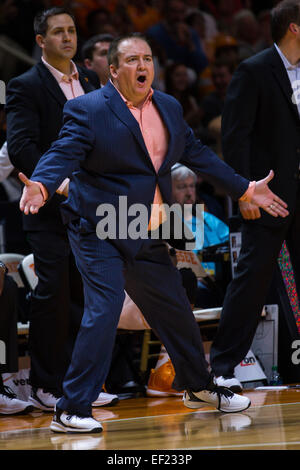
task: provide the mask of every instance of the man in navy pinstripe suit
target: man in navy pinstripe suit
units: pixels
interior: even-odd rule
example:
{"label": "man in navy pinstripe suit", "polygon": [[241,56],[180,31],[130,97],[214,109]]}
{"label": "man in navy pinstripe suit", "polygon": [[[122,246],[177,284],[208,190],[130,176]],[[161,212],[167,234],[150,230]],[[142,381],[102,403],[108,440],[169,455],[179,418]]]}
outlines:
{"label": "man in navy pinstripe suit", "polygon": [[[171,168],[178,160],[236,199],[251,200],[275,216],[285,217],[288,213],[285,203],[269,190],[267,184],[273,177],[272,173],[262,181],[252,183],[238,175],[211,151],[197,140],[183,119],[181,106],[173,97],[151,89],[154,72],[151,49],[146,39],[137,34],[113,40],[108,55],[111,79],[104,88],[68,102],[64,109],[64,125],[58,139],[40,161],[30,181],[21,173],[25,186],[20,205],[25,214],[38,212],[65,178],[71,175],[68,199],[62,206],[64,220],[68,225],[69,239],[84,283],[85,311],[69,368],[63,383],[63,397],[59,400],[51,428],[54,432],[101,432],[103,426],[92,417],[91,404],[105,378],[108,369],[119,317],[123,303],[125,289],[144,315],[147,321],[165,346],[176,371],[173,387],[179,390],[185,389],[184,404],[191,408],[199,408],[205,401],[225,412],[242,411],[250,406],[249,399],[217,386],[207,369],[200,334],[181,282],[180,276],[170,259],[164,240],[123,237],[118,235],[124,213],[120,213],[120,201],[125,195],[128,209],[139,203],[148,210],[147,228],[149,235],[165,217],[162,211],[160,220],[156,211],[162,203],[171,204]],[[116,236],[105,238],[96,229],[99,224],[99,208],[103,204],[113,208],[118,216],[116,222]],[[126,215],[128,227],[134,218],[129,210]]]}

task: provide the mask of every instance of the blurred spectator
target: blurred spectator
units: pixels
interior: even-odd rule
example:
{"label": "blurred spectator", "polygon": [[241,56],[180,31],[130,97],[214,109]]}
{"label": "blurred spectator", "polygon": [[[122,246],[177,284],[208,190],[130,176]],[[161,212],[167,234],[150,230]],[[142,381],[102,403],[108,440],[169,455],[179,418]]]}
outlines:
{"label": "blurred spectator", "polygon": [[180,0],[166,0],[163,7],[163,20],[146,31],[148,36],[160,46],[164,49],[168,60],[182,63],[199,73],[205,68],[208,62],[197,34],[193,29],[189,27],[185,21],[186,11],[186,6],[184,2]]}
{"label": "blurred spectator", "polygon": [[202,47],[203,46],[205,45],[206,33],[205,21],[203,13],[198,10],[191,12],[187,15],[186,20],[187,24],[196,31],[198,35],[201,42]]}
{"label": "blurred spectator", "polygon": [[225,34],[232,34],[233,17],[241,10],[243,6],[241,0],[216,0],[215,5],[216,3],[216,9],[214,15],[218,23],[219,30]]}
{"label": "blurred spectator", "polygon": [[113,40],[113,36],[108,34],[102,34],[91,37],[83,46],[81,52],[82,56],[83,64],[87,69],[92,70],[97,74],[100,81],[101,88],[107,83],[109,76],[109,69],[107,59],[107,54],[110,44]]}
{"label": "blurred spectator", "polygon": [[259,31],[258,22],[253,12],[249,10],[243,9],[238,13],[234,16],[233,25],[233,33],[238,43],[239,61],[242,61],[250,57],[255,54],[256,50],[256,45],[258,41],[259,37]]}
{"label": "blurred spectator", "polygon": [[218,59],[211,67],[211,77],[214,90],[206,96],[203,99],[201,103],[203,111],[203,116],[202,123],[205,130],[205,137],[219,157],[222,158],[221,127],[221,118],[225,100],[227,90],[235,68],[229,61]]}
{"label": "blurred spectator", "polygon": [[212,77],[212,64],[217,60],[224,60],[231,65],[233,69],[239,64],[239,60],[237,40],[233,37],[220,33],[215,39],[213,44],[214,54],[214,59],[209,65],[202,73],[199,78],[198,85],[198,93],[199,99],[203,99],[206,96],[215,91],[215,88]]}
{"label": "blurred spectator", "polygon": [[95,35],[104,33],[104,29],[108,27],[105,25],[110,25],[115,35],[117,33],[112,23],[111,15],[109,11],[103,8],[99,9],[93,10],[87,15],[86,20],[85,31],[87,38]]}
{"label": "blurred spectator", "polygon": [[[6,141],[0,149],[0,182],[1,186],[0,195],[0,203],[4,201],[12,201],[19,202],[21,197],[22,189],[22,185],[18,178],[17,173],[9,158],[7,148],[7,143]],[[15,214],[19,220],[19,208],[17,208],[17,213]],[[3,215],[3,213],[0,214]]]}
{"label": "blurred spectator", "polygon": [[72,11],[75,17],[77,26],[80,33],[87,37],[100,32],[101,31],[89,32],[87,29],[87,21],[88,17],[92,12],[97,11],[105,11],[109,13],[109,15],[115,11],[116,5],[118,2],[118,0],[52,0],[50,5],[61,6],[68,8]]}
{"label": "blurred spectator", "polygon": [[221,59],[220,60],[224,59],[233,66],[235,67],[239,64],[239,60],[238,45],[237,40],[232,36],[230,36],[221,34],[216,37],[215,42],[215,60]]}
{"label": "blurred spectator", "polygon": [[129,0],[127,8],[127,13],[133,25],[135,31],[144,32],[149,28],[155,24],[160,21],[161,17],[160,13],[158,9],[153,7],[149,1],[150,0]]}
{"label": "blurred spectator", "polygon": [[273,41],[271,33],[271,25],[270,23],[271,19],[271,15],[270,10],[265,10],[260,12],[258,16],[259,34],[259,39],[257,43],[255,48],[257,53],[267,48],[272,46],[273,42]]}
{"label": "blurred spectator", "polygon": [[167,62],[165,54],[163,50],[155,43],[151,42],[153,56],[153,60],[155,69],[154,74],[154,78],[152,86],[153,88],[158,89],[162,91],[165,91],[165,76],[166,62]]}
{"label": "blurred spectator", "polygon": [[200,13],[203,15],[205,27],[205,40],[210,41],[217,35],[218,29],[216,20],[207,7],[203,1],[199,0],[186,0],[187,9],[186,13],[188,17],[189,16],[194,13]]}
{"label": "blurred spectator", "polygon": [[199,11],[194,11],[187,16],[186,19],[187,24],[196,31],[203,50],[205,54],[209,61],[213,60],[214,55],[214,51],[212,45],[212,41],[207,39],[205,18],[203,13]]}
{"label": "blurred spectator", "polygon": [[0,183],[4,181],[12,172],[14,168],[12,164],[9,159],[7,149],[7,144],[5,141],[4,143],[0,150]]}
{"label": "blurred spectator", "polygon": [[[185,209],[184,214],[185,217],[184,221],[190,231],[194,233],[196,238],[196,244],[194,252],[199,253],[204,248],[229,241],[229,230],[228,226],[216,217],[205,210],[201,214],[201,220],[199,220],[199,212],[196,217],[192,211],[189,213]],[[180,204],[182,207],[189,204],[194,205],[196,202],[196,186],[197,178],[195,172],[180,164],[176,164],[172,169],[172,193],[174,202]],[[223,294],[215,282],[214,277],[216,270],[215,262],[201,263],[210,277],[207,279],[202,277],[198,282],[198,288],[195,303],[195,307],[207,308],[214,307],[221,305]]]}
{"label": "blurred spectator", "polygon": [[215,117],[221,116],[228,87],[232,77],[235,67],[229,62],[223,59],[218,59],[212,66],[212,80],[214,87],[214,91],[205,97],[202,102],[203,112],[204,110],[203,124],[206,128]]}
{"label": "blurred spectator", "polygon": [[165,92],[175,97],[181,104],[183,108],[183,112],[184,118],[187,122],[192,128],[197,128],[201,121],[202,115],[202,111],[197,102],[195,98],[192,94],[190,90],[188,71],[187,67],[183,64],[177,64],[175,63],[170,65],[166,68],[166,72],[165,79],[166,87]]}
{"label": "blurred spectator", "polygon": [[[132,32],[134,32],[134,27],[132,22],[127,12],[126,5],[127,7],[127,0],[121,0],[117,5],[117,6],[112,17],[112,22],[118,34],[116,35],[121,35],[126,34]],[[103,31],[106,32],[110,32],[108,31]]]}
{"label": "blurred spectator", "polygon": [[121,35],[133,31],[133,26],[125,8],[122,4],[116,4],[113,14],[112,15],[111,11],[105,8],[100,8],[90,11],[86,18],[86,28],[85,26],[86,37],[90,37],[97,34],[111,34],[115,36]]}

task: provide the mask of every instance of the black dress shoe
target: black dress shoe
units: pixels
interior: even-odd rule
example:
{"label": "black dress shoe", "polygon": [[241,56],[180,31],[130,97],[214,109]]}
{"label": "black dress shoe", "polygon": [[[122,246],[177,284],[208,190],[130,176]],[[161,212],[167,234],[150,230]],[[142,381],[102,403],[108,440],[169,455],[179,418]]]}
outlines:
{"label": "black dress shoe", "polygon": [[145,386],[137,383],[138,382],[133,381],[129,381],[119,386],[114,387],[110,390],[110,394],[111,393],[117,394],[119,399],[121,400],[123,399],[134,398],[142,396],[146,396],[146,391]]}

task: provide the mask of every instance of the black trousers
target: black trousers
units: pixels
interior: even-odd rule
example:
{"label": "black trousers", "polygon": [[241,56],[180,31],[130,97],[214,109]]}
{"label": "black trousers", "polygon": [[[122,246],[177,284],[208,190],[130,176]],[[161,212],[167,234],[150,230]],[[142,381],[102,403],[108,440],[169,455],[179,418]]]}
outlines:
{"label": "black trousers", "polygon": [[32,386],[39,387],[62,394],[62,380],[69,365],[74,343],[79,329],[82,316],[84,303],[82,281],[76,266],[73,255],[70,249],[67,233],[43,232],[33,232],[27,232],[27,238],[34,255],[35,270],[39,279],[38,284],[32,296],[30,312],[29,347],[31,362],[30,382]]}
{"label": "black trousers", "polygon": [[299,242],[300,228],[300,195],[298,190],[297,205],[295,213],[289,222],[278,228],[264,226],[251,222],[244,222],[242,228],[242,246],[238,263],[236,276],[228,286],[223,304],[223,308],[217,333],[211,348],[210,360],[212,369],[215,375],[232,376],[235,368],[244,358],[251,346],[261,314],[264,305],[270,288],[279,253],[284,241],[286,241],[290,254],[293,267],[298,295],[300,294],[300,246]]}

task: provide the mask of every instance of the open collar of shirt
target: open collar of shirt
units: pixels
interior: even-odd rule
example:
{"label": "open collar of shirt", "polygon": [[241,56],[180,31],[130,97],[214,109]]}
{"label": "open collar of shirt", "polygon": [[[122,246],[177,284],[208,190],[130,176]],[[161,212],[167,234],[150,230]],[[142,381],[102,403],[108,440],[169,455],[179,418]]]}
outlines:
{"label": "open collar of shirt", "polygon": [[276,43],[274,44],[277,51],[282,60],[285,67],[287,71],[292,71],[296,70],[300,68],[300,59],[296,65],[292,65],[283,53]]}
{"label": "open collar of shirt", "polygon": [[44,64],[49,70],[57,81],[59,83],[63,82],[70,83],[70,81],[79,79],[79,74],[76,66],[74,62],[70,60],[71,66],[71,74],[69,75],[64,74],[57,69],[51,65],[42,57],[42,61]]}
{"label": "open collar of shirt", "polygon": [[[123,100],[128,107],[129,108],[133,108],[137,109],[137,107],[133,105],[133,104],[131,101],[124,97],[124,96],[120,91],[114,84],[110,78],[110,82],[114,87],[120,95]],[[145,107],[144,106],[152,102],[152,97],[154,92],[152,88],[151,87],[146,98],[141,108],[141,109]]]}

